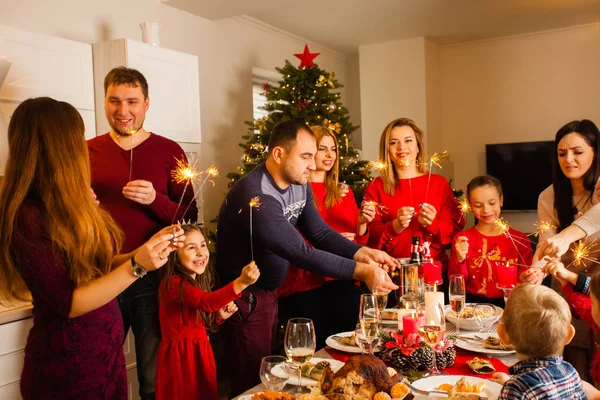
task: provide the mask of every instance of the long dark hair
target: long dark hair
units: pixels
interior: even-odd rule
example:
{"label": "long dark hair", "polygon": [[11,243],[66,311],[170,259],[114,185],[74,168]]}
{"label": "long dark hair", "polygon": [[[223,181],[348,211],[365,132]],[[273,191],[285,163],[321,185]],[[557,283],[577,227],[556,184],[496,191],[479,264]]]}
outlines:
{"label": "long dark hair", "polygon": [[562,171],[558,159],[558,145],[562,138],[571,133],[576,133],[582,136],[588,145],[593,149],[594,155],[591,167],[585,173],[583,177],[583,186],[591,197],[597,180],[600,175],[600,164],[598,161],[598,156],[600,148],[600,132],[595,124],[591,120],[584,119],[570,122],[560,128],[556,135],[553,156],[553,176],[552,180],[554,191],[554,208],[557,214],[559,221],[559,230],[566,228],[573,222],[577,211],[572,199],[573,192],[570,180]]}
{"label": "long dark hair", "polygon": [[[186,324],[184,311],[183,298],[183,288],[184,282],[194,287],[199,288],[206,292],[211,292],[216,285],[216,275],[210,259],[207,263],[205,271],[201,274],[197,274],[195,279],[191,276],[194,272],[184,267],[179,260],[177,256],[177,251],[173,251],[169,256],[169,260],[161,270],[164,283],[161,295],[165,294],[170,286],[170,281],[173,276],[177,276],[181,278],[179,286],[180,309],[181,309],[183,323]],[[201,317],[205,327],[208,331],[212,331],[216,330],[216,325],[214,313],[196,310],[196,319],[193,324],[196,325]],[[182,226],[185,236],[193,231],[197,231],[205,237],[204,233],[198,224],[187,224]]]}

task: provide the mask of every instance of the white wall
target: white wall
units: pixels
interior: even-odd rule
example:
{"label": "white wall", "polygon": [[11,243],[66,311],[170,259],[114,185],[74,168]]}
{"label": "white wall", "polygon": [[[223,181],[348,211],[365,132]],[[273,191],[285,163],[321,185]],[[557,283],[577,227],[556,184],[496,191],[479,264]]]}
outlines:
{"label": "white wall", "polygon": [[401,117],[408,117],[414,120],[422,129],[427,130],[426,88],[425,73],[425,37],[416,38],[377,44],[360,46],[359,50],[360,62],[360,86],[363,158],[374,160],[378,158],[379,137],[384,128],[391,120]]}
{"label": "white wall", "polygon": [[[549,140],[553,140],[556,131],[564,124],[575,119],[588,118],[600,124],[600,25],[592,25],[561,30],[451,46],[441,48],[441,111],[442,146],[450,152],[454,166],[454,186],[464,188],[470,179],[485,172],[485,144]],[[536,218],[535,214],[505,214],[512,227],[531,232]]]}
{"label": "white wall", "polygon": [[[123,37],[141,41],[141,31],[138,24],[144,21],[153,21],[162,23],[160,46],[199,56],[202,141],[202,165],[207,166],[214,163],[220,170],[222,175],[214,188],[206,186],[205,191],[205,217],[207,221],[216,216],[228,183],[225,174],[234,170],[239,165],[242,149],[237,146],[247,128],[243,121],[252,119],[252,101],[251,86],[252,66],[272,70],[288,59],[293,63],[300,63],[292,54],[302,52],[305,41],[243,18],[234,18],[213,22],[203,19],[152,0],[118,0],[92,1],[60,0],[47,1],[41,0],[0,0],[0,23],[18,28],[88,43],[92,43]],[[315,61],[323,69],[333,71],[346,88],[342,90],[342,100],[358,97],[358,83],[354,80],[346,82],[346,60],[344,56],[314,44],[309,44],[311,51],[322,53]],[[354,110],[353,123],[360,124],[358,110]]]}

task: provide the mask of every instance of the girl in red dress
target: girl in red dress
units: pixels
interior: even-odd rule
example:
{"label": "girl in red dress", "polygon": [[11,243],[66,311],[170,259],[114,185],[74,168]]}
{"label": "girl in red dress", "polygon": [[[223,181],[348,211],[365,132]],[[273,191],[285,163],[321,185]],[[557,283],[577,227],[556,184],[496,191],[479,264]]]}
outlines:
{"label": "girl in red dress", "polygon": [[456,235],[450,259],[449,274],[463,274],[467,294],[465,299],[469,303],[490,303],[504,308],[504,292],[497,287],[498,276],[503,270],[498,267],[506,263],[516,264],[518,271],[518,276],[530,266],[532,261],[532,251],[529,239],[524,233],[510,228],[505,233],[495,222],[500,216],[503,199],[501,183],[495,178],[490,176],[478,176],[470,181],[467,187],[467,198],[477,222],[475,226]]}
{"label": "girl in red dress", "polygon": [[159,292],[160,297],[159,314],[162,339],[158,349],[157,366],[156,399],[218,399],[216,365],[207,332],[236,312],[237,308],[233,300],[239,297],[240,293],[258,279],[260,272],[253,261],[242,269],[241,276],[222,288],[211,293],[213,281],[213,268],[208,265],[209,253],[204,236],[197,225],[185,225],[181,227],[186,234],[183,247],[170,256],[167,264],[164,268],[164,275]]}
{"label": "girl in red dress", "polygon": [[[317,348],[324,347],[326,338],[333,334],[354,329],[357,321],[360,295],[360,287],[356,282],[347,280],[337,280],[313,273],[291,264],[284,282],[276,291],[279,298],[281,320],[297,317],[305,317],[313,320],[317,337]],[[323,126],[312,126],[311,129],[315,135],[317,150],[315,157],[315,170],[311,172],[310,182],[316,207],[324,221],[332,228],[348,239],[362,244],[366,243],[367,224],[372,220],[375,214],[375,206],[364,203],[359,211],[353,192],[347,185],[338,181],[339,171],[338,143],[334,133]]]}
{"label": "girl in red dress", "polygon": [[430,256],[433,260],[441,263],[445,272],[448,267],[445,250],[451,243],[453,236],[464,227],[465,221],[458,208],[458,204],[447,180],[442,176],[435,174],[428,174],[428,166],[429,160],[426,155],[423,131],[409,118],[400,118],[390,122],[384,129],[380,139],[379,157],[387,165],[365,190],[364,199],[378,204],[381,210],[369,225],[369,236],[368,245],[385,251],[394,258],[407,258],[411,256],[412,236],[419,236],[422,244],[429,241]]}

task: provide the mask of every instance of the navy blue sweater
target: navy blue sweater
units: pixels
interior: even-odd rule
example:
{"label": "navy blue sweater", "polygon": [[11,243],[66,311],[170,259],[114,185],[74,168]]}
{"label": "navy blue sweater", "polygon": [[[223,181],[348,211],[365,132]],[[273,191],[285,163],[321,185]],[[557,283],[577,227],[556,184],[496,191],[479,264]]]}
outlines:
{"label": "navy blue sweater", "polygon": [[[290,263],[313,272],[340,279],[351,279],[357,262],[351,259],[361,246],[341,236],[333,230],[323,221],[314,204],[310,185],[291,185],[282,191],[276,184],[263,163],[238,181],[228,193],[220,209],[217,228],[217,249],[216,268],[221,284],[225,285],[238,277],[243,267],[251,261],[250,236],[250,200],[258,195],[261,203],[259,208],[252,209],[254,258],[261,273],[259,280],[252,286],[257,289],[274,290],[284,281]],[[302,235],[315,247],[307,246]]]}

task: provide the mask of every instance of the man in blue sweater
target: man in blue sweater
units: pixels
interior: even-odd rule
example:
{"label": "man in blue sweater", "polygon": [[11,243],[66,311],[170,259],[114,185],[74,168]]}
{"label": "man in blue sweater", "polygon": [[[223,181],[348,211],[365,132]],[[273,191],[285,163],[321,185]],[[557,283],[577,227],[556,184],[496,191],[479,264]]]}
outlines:
{"label": "man in blue sweater", "polygon": [[[259,383],[259,370],[262,357],[270,355],[277,321],[277,300],[275,289],[284,281],[290,263],[319,274],[340,279],[354,279],[364,281],[370,289],[386,292],[397,289],[384,270],[397,268],[397,261],[381,251],[363,247],[345,238],[331,228],[323,221],[314,204],[308,177],[315,168],[316,140],[309,128],[301,121],[289,120],[275,126],[270,136],[268,159],[232,186],[219,212],[216,268],[221,284],[226,284],[239,276],[241,270],[251,259],[251,245],[255,260],[261,272],[259,280],[245,291],[237,302],[239,312],[228,319],[222,330],[231,369],[238,375],[233,383],[231,396],[237,395]],[[250,200],[258,196],[261,206],[250,211]],[[252,243],[250,235],[250,212],[252,212]],[[307,246],[305,238],[315,247]]]}

